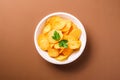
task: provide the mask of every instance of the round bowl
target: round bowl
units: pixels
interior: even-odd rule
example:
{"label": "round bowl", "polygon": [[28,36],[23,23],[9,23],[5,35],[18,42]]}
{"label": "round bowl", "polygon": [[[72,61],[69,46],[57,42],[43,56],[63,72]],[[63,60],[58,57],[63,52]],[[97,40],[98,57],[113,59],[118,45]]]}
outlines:
{"label": "round bowl", "polygon": [[[52,13],[46,16],[40,21],[36,27],[34,35],[34,40],[35,46],[38,52],[43,59],[49,62],[54,64],[61,65],[70,63],[74,61],[79,57],[80,57],[80,56],[83,52],[85,48],[86,44],[86,32],[84,27],[80,21],[74,16],[68,13],[62,12],[54,12],[56,13]],[[37,38],[38,40],[38,35],[40,34],[44,24],[46,20],[50,17],[52,16],[58,16],[66,18],[70,20],[77,25],[77,27],[81,29],[82,33],[80,38],[81,42],[81,46],[79,50],[72,53],[68,58],[69,59],[63,60],[65,61],[61,61],[55,60],[55,59],[50,57],[47,52],[46,52],[41,49],[40,48],[38,45]]]}

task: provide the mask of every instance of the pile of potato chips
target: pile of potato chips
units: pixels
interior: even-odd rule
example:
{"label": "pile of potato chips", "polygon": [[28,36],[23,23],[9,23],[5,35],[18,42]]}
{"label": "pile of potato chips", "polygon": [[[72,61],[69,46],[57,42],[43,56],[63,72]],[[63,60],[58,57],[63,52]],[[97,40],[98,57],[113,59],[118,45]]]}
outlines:
{"label": "pile of potato chips", "polygon": [[46,22],[45,23],[44,27],[42,31],[38,37],[38,44],[41,49],[49,53],[48,54],[48,55],[53,58],[60,61],[66,60],[73,52],[74,51],[79,49],[81,45],[80,37],[81,35],[81,30],[71,21],[67,19],[57,16],[53,16],[49,18],[48,18]]}

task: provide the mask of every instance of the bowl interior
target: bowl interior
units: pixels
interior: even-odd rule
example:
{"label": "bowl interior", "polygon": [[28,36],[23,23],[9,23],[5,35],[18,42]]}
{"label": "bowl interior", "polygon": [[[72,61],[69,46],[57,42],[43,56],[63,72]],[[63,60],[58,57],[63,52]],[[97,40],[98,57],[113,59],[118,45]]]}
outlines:
{"label": "bowl interior", "polygon": [[[66,64],[72,62],[78,58],[82,53],[85,47],[86,43],[86,33],[84,27],[81,23],[77,18],[70,14],[61,12],[56,12],[58,13],[54,13],[50,14],[42,19],[38,24],[35,31],[34,38],[35,45],[38,52],[45,60],[51,63],[56,64]],[[72,53],[68,58],[69,59],[67,59],[63,61],[58,61],[53,58],[50,57],[47,52],[44,51],[39,48],[37,41],[38,36],[41,32],[42,28],[43,28],[44,24],[49,17],[51,17],[52,16],[58,16],[69,19],[70,20],[78,26],[78,28],[80,28],[82,32],[80,39],[82,43],[80,49],[79,50]]]}

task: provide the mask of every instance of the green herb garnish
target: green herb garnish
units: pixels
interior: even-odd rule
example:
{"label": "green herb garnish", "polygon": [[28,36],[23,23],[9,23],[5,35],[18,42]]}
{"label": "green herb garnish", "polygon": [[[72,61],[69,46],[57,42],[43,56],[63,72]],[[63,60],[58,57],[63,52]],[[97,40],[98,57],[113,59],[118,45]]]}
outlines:
{"label": "green herb garnish", "polygon": [[58,41],[59,39],[60,41],[60,34],[56,31],[54,31],[54,35],[52,37],[53,39]]}
{"label": "green herb garnish", "polygon": [[60,48],[61,47],[68,48],[68,43],[67,45],[68,40],[61,40],[59,43]]}

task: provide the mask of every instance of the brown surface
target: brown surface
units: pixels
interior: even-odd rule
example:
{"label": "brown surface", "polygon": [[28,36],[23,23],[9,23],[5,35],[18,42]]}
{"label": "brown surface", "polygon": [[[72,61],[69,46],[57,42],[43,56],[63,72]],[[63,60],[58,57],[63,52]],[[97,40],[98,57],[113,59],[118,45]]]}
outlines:
{"label": "brown surface", "polygon": [[[120,80],[120,0],[42,0],[0,0],[0,80]],[[86,49],[82,55],[78,60],[71,64],[63,66],[59,66],[53,65],[47,62],[40,57],[35,48],[33,38],[35,28],[37,24],[44,16],[48,14],[57,11],[64,11],[70,13],[74,15],[81,20],[84,25],[87,32],[88,41],[87,44]]]}

